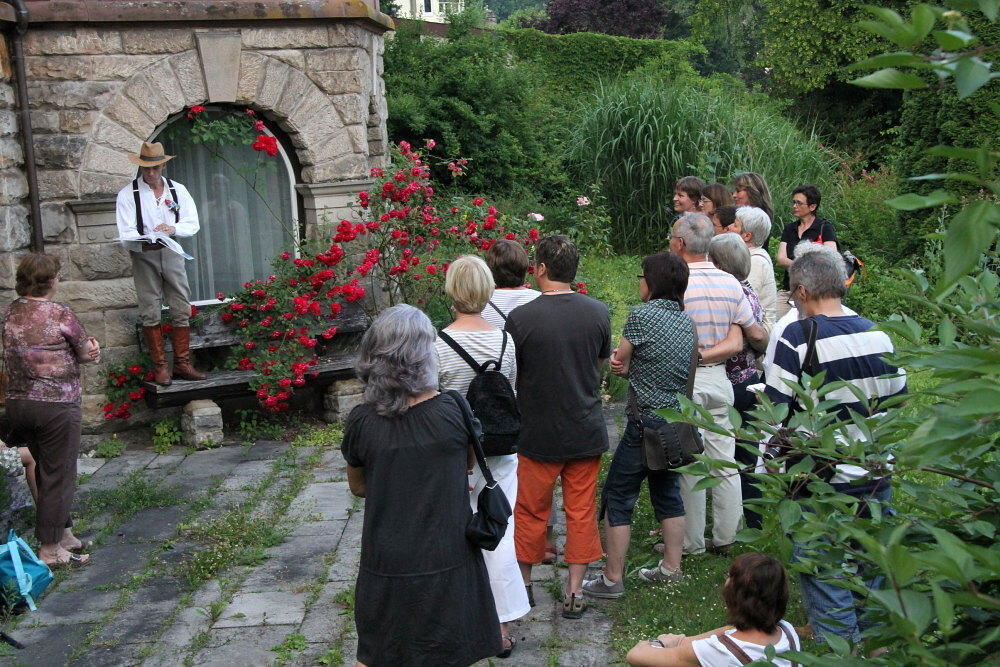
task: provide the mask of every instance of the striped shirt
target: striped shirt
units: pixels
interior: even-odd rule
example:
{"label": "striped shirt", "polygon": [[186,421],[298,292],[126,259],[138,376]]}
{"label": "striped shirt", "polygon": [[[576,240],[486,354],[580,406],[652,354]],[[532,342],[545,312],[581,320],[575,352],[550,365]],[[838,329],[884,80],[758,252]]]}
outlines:
{"label": "striped shirt", "polygon": [[706,349],[714,346],[725,339],[732,324],[748,327],[755,324],[753,313],[739,281],[730,274],[718,269],[710,262],[696,262],[688,264],[690,275],[687,289],[684,296],[685,313],[694,321],[700,349]]}
{"label": "striped shirt", "polygon": [[[886,363],[884,356],[894,351],[891,341],[886,333],[873,330],[874,323],[857,315],[831,317],[820,315],[813,317],[818,324],[816,339],[816,354],[820,369],[826,372],[825,383],[844,382],[861,391],[873,409],[886,398],[906,393],[905,371]],[[773,364],[769,367],[766,377],[766,394],[775,403],[797,404],[797,397],[787,382],[800,382],[807,345],[807,331],[804,321],[795,321],[785,328],[776,347]],[[835,409],[840,420],[851,420],[851,411],[868,417],[869,411],[848,386],[843,386],[823,396],[825,400],[836,400],[841,403]],[[831,482],[849,482],[867,476],[868,472],[859,466],[839,465]],[[839,440],[867,441],[865,434],[852,423],[837,436]]]}
{"label": "striped shirt", "polygon": [[506,320],[498,313],[497,308],[505,317],[514,309],[533,300],[541,295],[539,291],[532,289],[495,289],[490,299],[495,308],[488,303],[481,314],[483,318],[499,329],[505,329]]}
{"label": "striped shirt", "polygon": [[[476,372],[449,346],[438,337],[435,344],[438,355],[439,387],[441,391],[455,390],[465,395]],[[446,328],[445,332],[480,364],[498,358],[501,349],[503,332],[498,330],[462,331]],[[507,333],[507,343],[500,369],[516,390],[516,353],[513,337]]]}

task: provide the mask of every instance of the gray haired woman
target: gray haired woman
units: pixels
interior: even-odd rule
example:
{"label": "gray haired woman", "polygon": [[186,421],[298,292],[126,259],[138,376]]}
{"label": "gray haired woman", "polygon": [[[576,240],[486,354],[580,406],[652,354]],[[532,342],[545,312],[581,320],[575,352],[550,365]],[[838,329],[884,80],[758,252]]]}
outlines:
{"label": "gray haired woman", "polygon": [[469,438],[460,406],[452,394],[438,394],[436,331],[424,312],[404,304],[389,308],[376,318],[362,339],[356,375],[365,384],[364,402],[349,415],[342,446],[351,492],[365,500],[360,569],[356,586],[355,620],[358,634],[357,663],[366,666],[407,664],[468,665],[501,653],[498,619],[482,552],[465,538],[465,527],[471,515],[468,492]]}
{"label": "gray haired woman", "polygon": [[[739,281],[752,310],[755,321],[759,324],[763,324],[765,316],[757,295],[747,279],[751,269],[751,256],[743,239],[737,233],[725,233],[713,238],[709,250],[709,256],[718,269],[731,274]],[[747,344],[742,349],[726,361],[726,372],[734,391],[734,407],[740,414],[743,421],[747,422],[747,414],[755,405],[755,396],[747,389],[750,385],[761,382],[754,352]],[[744,500],[760,497],[760,491],[753,486],[754,479],[749,476],[757,462],[757,455],[738,444],[734,458],[749,472],[741,472],[741,483]],[[744,517],[748,527],[759,528],[761,524],[760,514],[744,508]]]}

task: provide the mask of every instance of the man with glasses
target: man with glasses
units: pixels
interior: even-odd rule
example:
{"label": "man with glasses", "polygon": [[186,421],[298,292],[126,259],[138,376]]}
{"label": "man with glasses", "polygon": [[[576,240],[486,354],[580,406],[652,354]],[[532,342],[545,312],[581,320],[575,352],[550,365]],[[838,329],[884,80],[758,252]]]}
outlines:
{"label": "man with glasses", "polygon": [[[714,232],[712,222],[702,214],[686,214],[675,223],[670,238],[670,250],[681,257],[689,265],[690,277],[684,296],[684,310],[694,322],[699,349],[703,352],[728,339],[733,327],[739,327],[751,346],[761,351],[766,347],[768,336],[766,330],[755,321],[751,307],[735,277],[715,267],[706,257]],[[734,541],[743,512],[739,477],[727,471],[712,471],[722,482],[712,489],[713,522],[712,541],[706,550],[723,555]],[[717,424],[725,430],[731,429],[728,411],[734,404],[733,387],[725,372],[725,359],[708,361],[699,352],[700,362],[695,375],[692,400],[710,412]],[[706,504],[705,491],[694,491],[693,487],[699,478],[684,474],[681,483],[681,493],[687,518],[684,543],[684,553],[696,554],[705,552]],[[735,438],[702,430],[705,454],[711,458],[735,462]],[[735,350],[743,347],[742,336]]]}

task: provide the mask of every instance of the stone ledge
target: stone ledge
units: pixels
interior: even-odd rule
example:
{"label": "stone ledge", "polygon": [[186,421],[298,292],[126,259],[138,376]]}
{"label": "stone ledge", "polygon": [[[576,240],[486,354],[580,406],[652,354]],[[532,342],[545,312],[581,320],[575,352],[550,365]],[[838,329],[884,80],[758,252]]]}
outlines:
{"label": "stone ledge", "polygon": [[[396,29],[392,18],[361,0],[256,0],[252,2],[237,0],[103,0],[99,2],[91,0],[50,0],[46,2],[34,2],[29,5],[29,20],[30,24],[78,22],[142,22],[280,20],[344,19],[358,21],[379,32]],[[0,20],[11,21],[11,12],[0,12]]]}

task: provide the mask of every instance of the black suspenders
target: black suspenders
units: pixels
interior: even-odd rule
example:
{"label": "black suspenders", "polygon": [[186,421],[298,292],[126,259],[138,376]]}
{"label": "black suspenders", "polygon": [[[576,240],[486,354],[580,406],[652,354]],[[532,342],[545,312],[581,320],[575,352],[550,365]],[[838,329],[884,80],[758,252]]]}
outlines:
{"label": "black suspenders", "polygon": [[[139,184],[139,178],[133,180],[133,192],[136,215],[136,227],[140,235],[145,235],[145,229],[142,215],[138,182]],[[178,205],[173,211],[175,218],[175,226],[179,221],[179,203],[173,182],[166,178],[164,178],[168,187],[173,202]]]}

